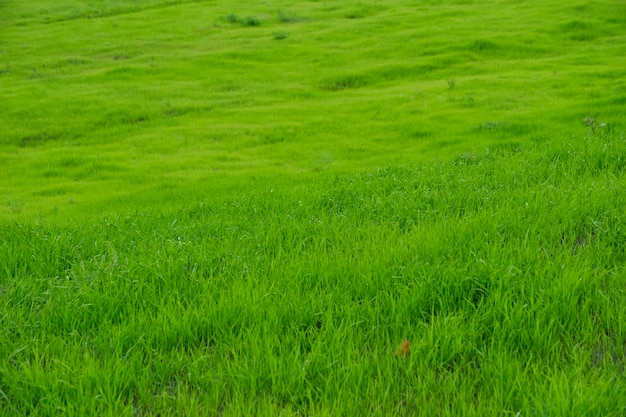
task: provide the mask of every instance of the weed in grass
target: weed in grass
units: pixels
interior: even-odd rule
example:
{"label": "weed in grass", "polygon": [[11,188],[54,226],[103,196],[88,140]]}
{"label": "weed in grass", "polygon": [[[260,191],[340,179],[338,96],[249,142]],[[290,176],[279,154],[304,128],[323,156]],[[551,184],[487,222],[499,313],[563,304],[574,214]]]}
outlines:
{"label": "weed in grass", "polygon": [[241,22],[241,19],[235,14],[230,14],[226,16],[225,15],[225,20],[230,23],[236,24]]}
{"label": "weed in grass", "polygon": [[375,4],[357,3],[355,7],[351,8],[351,10],[346,13],[345,17],[349,19],[362,19],[368,17],[373,16],[382,11],[386,10],[386,7],[379,4]]}
{"label": "weed in grass", "polygon": [[243,23],[247,26],[259,26],[261,23],[261,21],[257,18],[253,16],[247,16],[243,21]]}
{"label": "weed in grass", "polygon": [[510,126],[510,123],[506,122],[498,121],[488,121],[476,127],[477,130],[488,130],[486,131],[493,130],[503,129]]}
{"label": "weed in grass", "polygon": [[262,23],[259,19],[253,16],[247,16],[242,18],[234,14],[230,14],[224,17],[227,23],[235,24],[239,24],[245,26],[258,26]]}
{"label": "weed in grass", "polygon": [[54,134],[47,132],[46,132],[33,136],[25,136],[20,139],[20,146],[25,147],[36,146],[43,143],[54,140],[58,140],[61,136],[58,134]]}
{"label": "weed in grass", "polygon": [[594,118],[587,116],[583,121],[588,128],[588,135],[599,137],[605,136],[611,132],[610,124],[605,122],[599,122]]}
{"label": "weed in grass", "polygon": [[281,40],[285,39],[289,36],[288,32],[282,31],[274,31],[273,34],[273,38],[276,40]]}
{"label": "weed in grass", "polygon": [[278,10],[277,15],[278,13],[278,20],[282,23],[297,23],[306,21],[307,19],[302,18],[297,15],[296,13],[282,10]]}
{"label": "weed in grass", "polygon": [[327,81],[322,85],[322,89],[330,91],[339,91],[349,89],[355,89],[360,88],[366,86],[368,82],[367,77],[362,75],[356,74],[351,74],[338,77]]}

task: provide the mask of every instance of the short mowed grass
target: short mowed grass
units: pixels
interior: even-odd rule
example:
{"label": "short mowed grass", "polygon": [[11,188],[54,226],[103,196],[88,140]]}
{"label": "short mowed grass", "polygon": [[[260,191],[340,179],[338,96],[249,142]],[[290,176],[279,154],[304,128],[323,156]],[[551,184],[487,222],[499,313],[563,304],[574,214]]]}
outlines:
{"label": "short mowed grass", "polygon": [[626,12],[621,1],[512,1],[357,1],[349,0],[257,3],[249,1],[117,0],[5,0],[0,2],[0,159],[0,216],[7,218],[65,219],[156,204],[176,207],[192,193],[200,200],[249,188],[252,181],[293,183],[331,174],[349,175],[363,169],[449,158],[497,145],[555,141],[585,132],[584,118],[592,118],[618,132],[624,129],[623,111],[626,106]]}
{"label": "short mowed grass", "polygon": [[[0,415],[205,416],[346,416],[363,415],[626,416],[626,63],[626,9],[620,1],[352,1],[256,2],[139,0],[135,1],[0,0]],[[410,354],[396,351],[405,340],[410,342]]]}

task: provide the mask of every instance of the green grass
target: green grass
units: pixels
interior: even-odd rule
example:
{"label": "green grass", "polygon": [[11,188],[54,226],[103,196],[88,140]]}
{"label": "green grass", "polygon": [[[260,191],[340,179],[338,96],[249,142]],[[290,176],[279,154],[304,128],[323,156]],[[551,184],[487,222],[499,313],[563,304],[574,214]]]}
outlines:
{"label": "green grass", "polygon": [[[0,415],[100,415],[104,416],[245,415],[403,415],[620,416],[626,414],[626,175],[626,83],[626,10],[620,1],[396,1],[352,1],[256,2],[196,1],[0,0],[0,375]],[[403,339],[412,343],[408,358],[393,355]]]}
{"label": "green grass", "polygon": [[138,195],[159,197],[164,185],[185,196],[191,183],[212,184],[194,187],[201,196],[249,182],[250,177],[289,177],[304,180],[327,173],[348,174],[393,163],[417,163],[435,158],[449,159],[461,153],[497,145],[561,139],[584,131],[583,118],[592,117],[621,132],[626,90],[625,11],[620,1],[518,2],[507,4],[480,1],[382,2],[327,1],[257,3],[213,1],[41,1],[1,2],[0,140],[1,178],[0,217],[74,218],[85,213],[94,214]]}
{"label": "green grass", "polygon": [[[453,161],[410,167],[395,166],[350,176],[314,181],[305,185],[267,189],[204,202],[166,213],[153,207],[129,216],[107,216],[87,223],[55,225],[6,223],[1,234],[3,331],[0,405],[7,414],[69,415],[298,415],[417,415],[622,415],[626,410],[624,368],[626,341],[625,272],[626,139],[622,136],[577,138],[560,146],[535,145],[512,151],[466,155]],[[394,358],[393,349],[405,338],[413,342],[410,358]]]}

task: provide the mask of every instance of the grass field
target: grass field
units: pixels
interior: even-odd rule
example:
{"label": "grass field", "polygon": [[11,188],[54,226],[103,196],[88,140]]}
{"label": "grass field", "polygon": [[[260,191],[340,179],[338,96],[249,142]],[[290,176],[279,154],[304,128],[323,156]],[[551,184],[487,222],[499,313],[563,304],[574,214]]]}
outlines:
{"label": "grass field", "polygon": [[623,1],[499,1],[495,0],[239,2],[175,0],[0,0],[0,415],[205,416],[473,415],[478,416],[624,416],[626,411],[626,6]]}

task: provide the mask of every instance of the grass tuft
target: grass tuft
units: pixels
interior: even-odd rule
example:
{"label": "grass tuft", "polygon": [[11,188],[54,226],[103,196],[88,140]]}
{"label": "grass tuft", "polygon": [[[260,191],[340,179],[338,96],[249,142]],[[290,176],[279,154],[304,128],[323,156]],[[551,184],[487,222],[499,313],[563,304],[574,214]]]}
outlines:
{"label": "grass tuft", "polygon": [[326,178],[292,187],[238,193],[165,212],[140,211],[130,216],[112,216],[59,226],[7,222],[0,230],[0,256],[4,259],[2,287],[6,325],[2,348],[8,358],[0,370],[3,376],[3,412],[45,414],[70,406],[73,412],[107,412],[139,409],[148,414],[182,409],[201,402],[205,410],[237,415],[251,409],[290,409],[293,413],[350,414],[355,402],[377,415],[420,409],[452,415],[468,409],[479,415],[502,411],[563,413],[582,408],[592,415],[619,415],[625,406],[622,386],[624,333],[619,329],[626,313],[621,279],[626,259],[624,221],[619,208],[626,204],[623,157],[626,141],[623,136],[573,138],[559,146],[545,143],[473,154],[451,162],[389,167],[334,179]]}

